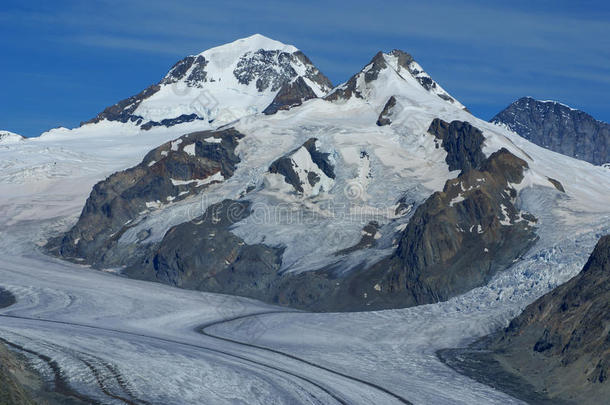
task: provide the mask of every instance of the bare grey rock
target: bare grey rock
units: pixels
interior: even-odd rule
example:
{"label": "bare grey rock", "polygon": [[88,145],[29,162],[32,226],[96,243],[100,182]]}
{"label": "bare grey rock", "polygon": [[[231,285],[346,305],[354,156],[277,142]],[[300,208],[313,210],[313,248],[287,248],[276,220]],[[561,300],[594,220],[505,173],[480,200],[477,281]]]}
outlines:
{"label": "bare grey rock", "polygon": [[215,292],[229,293],[269,301],[272,294],[272,287],[279,277],[278,272],[280,268],[283,248],[266,246],[262,244],[249,245],[230,231],[232,225],[250,215],[250,202],[226,200],[209,207],[203,215],[190,221],[171,228],[155,250],[140,263],[130,266],[124,273],[132,277],[160,282],[184,288]]}
{"label": "bare grey rock", "polygon": [[379,116],[377,122],[375,123],[379,126],[383,126],[390,125],[392,122],[390,118],[391,115],[395,106],[396,106],[396,98],[393,96],[388,99],[388,100]]}
{"label": "bare grey rock", "polygon": [[610,162],[610,124],[597,120],[584,112],[569,107],[557,102],[536,100],[530,97],[524,97],[516,101],[492,118],[490,122],[506,125],[510,129],[526,139],[538,145],[562,154],[584,160],[596,165],[600,165]]}
{"label": "bare grey rock", "polygon": [[[304,183],[295,170],[297,164],[293,161],[292,157],[299,149],[304,148],[309,154],[313,162],[327,177],[335,179],[334,168],[329,158],[329,154],[321,152],[317,149],[316,142],[317,138],[310,138],[300,147],[279,158],[270,165],[269,172],[283,175],[286,182],[294,187],[297,192],[301,193],[305,192],[303,188]],[[308,172],[308,180],[310,185],[313,186],[319,182],[320,178],[318,174],[314,172]]]}
{"label": "bare grey rock", "polygon": [[292,107],[301,105],[305,101],[310,99],[317,98],[317,96],[313,90],[309,86],[302,77],[298,77],[294,82],[284,84],[272,102],[263,112],[264,114],[269,115],[275,114],[278,110],[286,110]]}
{"label": "bare grey rock", "polygon": [[[447,152],[446,162],[450,171],[457,170],[467,171],[480,165],[486,157],[482,152],[481,147],[485,139],[481,131],[468,123],[469,122],[455,121],[449,123],[437,118],[433,121],[427,131],[441,141],[441,145]],[[438,149],[439,145],[437,142],[436,146]]]}
{"label": "bare grey rock", "polygon": [[[610,397],[610,334],[608,330],[610,323],[610,234],[599,239],[594,250],[580,273],[569,281],[546,294],[531,304],[505,328],[480,340],[464,351],[457,349],[441,354],[452,367],[482,382],[492,385],[532,404],[600,404]],[[525,390],[515,384],[505,384],[506,379],[525,383],[529,388]],[[495,375],[490,375],[489,365],[493,366]]]}
{"label": "bare grey rock", "polygon": [[[125,264],[122,256],[114,257],[110,254],[117,241],[127,229],[134,225],[134,221],[157,204],[167,204],[198,193],[216,181],[212,176],[219,175],[225,179],[232,176],[239,159],[235,154],[235,148],[243,135],[233,128],[220,131],[207,131],[191,133],[164,144],[148,153],[140,164],[132,168],[116,173],[95,185],[75,226],[64,235],[51,240],[47,246],[50,252],[69,259],[82,260],[94,265],[106,265]],[[210,138],[220,140],[211,142]]]}
{"label": "bare grey rock", "polygon": [[248,85],[254,80],[257,88],[260,92],[267,90],[277,91],[297,77],[298,73],[292,68],[292,63],[299,62],[307,66],[305,77],[319,84],[322,89],[329,90],[333,87],[330,80],[323,75],[318,69],[314,67],[310,60],[300,51],[290,53],[278,50],[268,50],[260,49],[258,51],[244,55],[238,63],[233,73],[240,83]]}

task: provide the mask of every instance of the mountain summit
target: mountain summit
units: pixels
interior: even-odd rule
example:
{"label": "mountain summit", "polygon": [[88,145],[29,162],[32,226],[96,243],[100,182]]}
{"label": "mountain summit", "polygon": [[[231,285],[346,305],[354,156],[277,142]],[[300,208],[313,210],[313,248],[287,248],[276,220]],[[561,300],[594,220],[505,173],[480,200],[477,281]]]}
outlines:
{"label": "mountain summit", "polygon": [[[370,100],[380,97],[385,100],[389,96],[404,93],[415,96],[417,92],[425,91],[461,108],[465,107],[454,98],[429,76],[410,54],[400,50],[394,50],[388,53],[378,52],[368,64],[359,72],[353,76],[345,83],[333,90],[325,99],[330,100],[346,100],[352,97]],[[417,91],[412,91],[413,86]]]}
{"label": "mountain summit", "polygon": [[542,147],[598,165],[610,162],[610,124],[599,121],[586,113],[555,101],[544,101],[536,100],[530,97],[522,97],[492,118],[491,122],[504,125],[521,136]]}
{"label": "mountain summit", "polygon": [[227,44],[209,49],[196,55],[190,55],[176,63],[160,82],[145,89],[138,94],[107,108],[96,117],[84,124],[100,122],[104,120],[130,123],[145,130],[158,126],[170,127],[177,124],[199,120],[206,121],[214,126],[235,120],[250,114],[261,112],[273,103],[273,108],[268,113],[299,104],[305,99],[323,96],[332,88],[332,84],[303,53],[293,46],[285,44],[257,34]]}

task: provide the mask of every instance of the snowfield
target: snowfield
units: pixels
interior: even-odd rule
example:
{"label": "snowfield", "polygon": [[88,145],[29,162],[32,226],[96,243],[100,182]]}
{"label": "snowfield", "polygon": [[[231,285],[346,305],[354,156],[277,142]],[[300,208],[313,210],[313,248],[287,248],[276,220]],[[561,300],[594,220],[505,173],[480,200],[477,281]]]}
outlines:
{"label": "snowfield", "polygon": [[[366,89],[366,100],[353,99],[331,103],[320,99],[310,100],[299,107],[270,116],[251,115],[234,124],[245,136],[236,150],[242,161],[232,177],[210,187],[204,196],[164,205],[141,225],[153,229],[152,240],[161,238],[170,226],[189,220],[211,204],[226,198],[237,198],[246,184],[266,185],[251,197],[255,206],[273,206],[280,203],[308,213],[318,210],[313,223],[282,223],[253,216],[239,223],[234,232],[248,243],[285,244],[284,271],[304,271],[328,264],[334,251],[355,244],[360,236],[363,223],[349,220],[349,215],[325,216],[323,201],[333,201],[336,209],[371,211],[384,226],[378,233],[379,247],[365,254],[378,258],[392,250],[392,236],[403,228],[408,217],[397,218],[394,213],[396,201],[406,194],[417,204],[458,174],[448,171],[443,152],[426,132],[433,118],[468,121],[484,133],[486,156],[503,146],[529,163],[525,178],[519,186],[519,207],[537,216],[539,241],[523,259],[484,286],[442,303],[405,309],[354,313],[305,313],[271,306],[247,299],[185,290],[121,277],[119,268],[99,271],[46,256],[40,247],[50,237],[68,229],[76,220],[93,185],[113,172],[138,164],[149,150],[184,133],[207,128],[208,123],[194,122],[140,132],[128,124],[104,121],[73,130],[54,130],[38,138],[0,146],[0,287],[16,295],[17,303],[0,311],[0,338],[27,349],[34,366],[52,381],[54,370],[37,354],[53,359],[67,383],[76,391],[104,404],[474,404],[514,404],[521,402],[453,371],[436,358],[437,349],[462,346],[504,325],[526,305],[579,272],[601,234],[610,233],[610,171],[542,149],[502,127],[479,120],[460,108],[424,90],[414,77],[400,75],[392,68],[382,71],[377,83]],[[266,169],[273,160],[296,149],[311,137],[317,137],[321,151],[330,153],[336,164],[336,179],[311,192],[311,198],[296,200]],[[389,96],[396,95],[398,112],[392,115],[392,126],[376,127],[375,123]],[[555,190],[546,177],[561,181],[567,194]],[[137,228],[122,236],[124,244],[133,240]],[[299,164],[306,167],[311,162],[298,155]]]}

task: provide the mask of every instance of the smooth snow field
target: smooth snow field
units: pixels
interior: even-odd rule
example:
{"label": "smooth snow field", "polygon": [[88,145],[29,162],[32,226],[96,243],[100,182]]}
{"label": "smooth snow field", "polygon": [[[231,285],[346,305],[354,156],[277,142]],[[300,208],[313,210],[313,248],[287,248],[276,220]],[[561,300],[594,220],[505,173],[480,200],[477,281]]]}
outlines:
{"label": "smooth snow field", "polygon": [[[196,128],[197,123],[139,133],[119,123],[104,122],[74,131],[53,130],[40,138],[0,146],[0,287],[15,295],[17,303],[0,310],[0,338],[26,349],[33,364],[52,382],[58,375],[76,392],[102,404],[512,404],[521,402],[457,373],[440,362],[435,354],[438,349],[463,346],[504,325],[529,303],[579,272],[600,236],[610,231],[610,171],[541,149],[502,128],[484,122],[434,96],[427,111],[420,107],[428,98],[398,99],[409,108],[395,127],[420,137],[407,138],[388,129],[356,132],[358,116],[373,126],[379,111],[352,101],[332,109],[322,100],[313,100],[294,110],[236,125],[249,136],[243,140],[243,162],[252,162],[250,169],[260,169],[271,156],[260,157],[254,152],[276,145],[278,154],[299,145],[311,135],[287,131],[298,123],[311,128],[327,110],[327,126],[318,133],[335,131],[334,142],[320,136],[325,145],[336,145],[343,163],[359,153],[360,142],[370,142],[377,170],[385,164],[399,172],[412,171],[429,192],[441,188],[449,175],[443,157],[423,135],[433,118],[470,120],[485,132],[487,153],[503,146],[530,156],[531,170],[520,187],[520,207],[537,216],[539,241],[523,259],[482,287],[444,303],[397,310],[355,313],[306,313],[275,307],[247,299],[183,290],[155,283],[126,279],[113,270],[100,271],[45,256],[42,245],[74,224],[93,185],[113,172],[138,164],[149,150]],[[367,187],[372,198],[385,195],[385,187],[399,181],[389,178]],[[295,244],[288,252],[296,268],[310,260]],[[187,220],[189,216],[167,209],[163,224]],[[300,241],[290,233],[269,227],[261,229],[278,238]],[[569,192],[565,195],[554,190],[544,176],[559,179]],[[239,170],[224,189],[233,192],[233,184],[248,175]],[[235,229],[245,236],[251,228],[246,222]],[[412,157],[429,149],[427,160]],[[383,105],[389,94],[380,93],[378,105]],[[334,118],[354,110],[344,122]],[[275,142],[273,127],[285,142]],[[413,152],[401,154],[401,145]],[[424,90],[413,90],[417,96]]]}

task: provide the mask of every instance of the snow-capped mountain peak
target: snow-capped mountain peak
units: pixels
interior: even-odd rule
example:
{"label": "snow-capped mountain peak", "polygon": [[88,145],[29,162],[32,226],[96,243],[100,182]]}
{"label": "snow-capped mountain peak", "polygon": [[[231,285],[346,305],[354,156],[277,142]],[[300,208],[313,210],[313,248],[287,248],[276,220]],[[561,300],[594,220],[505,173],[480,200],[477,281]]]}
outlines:
{"label": "snow-capped mountain peak", "polygon": [[[85,124],[94,124],[104,121],[118,121],[145,130],[160,126],[167,127],[197,121],[198,128],[204,126],[215,127],[245,116],[265,111],[274,102],[273,112],[299,104],[305,99],[324,96],[331,90],[332,84],[306,56],[294,46],[281,43],[259,34],[255,34],[184,58],[175,64],[160,82],[147,88],[138,94],[107,108],[95,118]],[[274,100],[281,91],[282,101]],[[299,86],[292,85],[300,78]]]}
{"label": "snow-capped mountain peak", "polygon": [[522,97],[494,116],[490,121],[517,133],[521,136],[545,148],[598,165],[610,162],[610,124],[598,120],[586,113],[559,102],[551,100],[537,100],[531,97]]}
{"label": "snow-capped mountain peak", "polygon": [[12,132],[3,130],[0,130],[0,144],[11,144],[19,142],[24,140],[25,138],[22,136]]}
{"label": "snow-capped mountain peak", "polygon": [[410,54],[396,49],[388,53],[378,52],[369,63],[360,72],[353,76],[346,82],[336,87],[325,99],[330,100],[345,100],[354,97],[364,99],[370,102],[374,101],[385,102],[390,97],[403,95],[411,97],[427,93],[435,96],[460,108],[466,108],[454,98],[429,76]]}
{"label": "snow-capped mountain peak", "polygon": [[233,54],[234,57],[238,57],[248,52],[254,52],[262,49],[267,50],[277,50],[282,52],[291,53],[297,52],[299,49],[292,45],[286,44],[272,39],[260,34],[255,34],[245,38],[238,39],[230,43],[211,48],[198,54],[209,59],[219,59],[219,55],[229,55]]}

